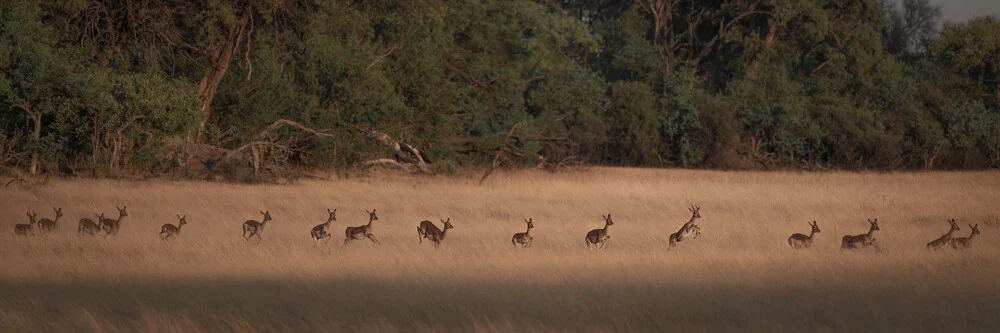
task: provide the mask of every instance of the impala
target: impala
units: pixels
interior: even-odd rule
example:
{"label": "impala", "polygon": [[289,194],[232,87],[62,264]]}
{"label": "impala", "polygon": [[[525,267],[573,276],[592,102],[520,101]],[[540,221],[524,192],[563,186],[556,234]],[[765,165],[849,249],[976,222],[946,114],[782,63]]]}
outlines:
{"label": "impala", "polygon": [[693,223],[697,218],[701,218],[700,211],[700,207],[696,205],[692,205],[689,210],[692,214],[690,220],[686,223],[675,233],[669,235],[669,248],[673,248],[677,246],[678,243],[690,237],[693,239],[700,235],[700,228]]}
{"label": "impala", "polygon": [[952,238],[951,243],[953,249],[961,249],[970,248],[973,240],[975,236],[980,234],[978,227],[978,223],[974,225],[969,225],[972,230],[970,236],[968,237]]}
{"label": "impala", "polygon": [[34,235],[33,225],[37,223],[36,220],[37,213],[34,213],[28,210],[27,215],[29,218],[29,224],[15,224],[14,235],[21,235],[23,236]]}
{"label": "impala", "polygon": [[[103,227],[89,218],[81,218],[79,222],[78,234],[82,236],[84,234],[96,235]],[[104,214],[95,214],[97,221],[102,221],[104,218]]]}
{"label": "impala", "polygon": [[418,233],[422,233],[423,238],[427,238],[434,243],[436,249],[444,239],[448,230],[454,228],[450,221],[450,217],[446,220],[440,220],[443,224],[443,230],[439,229],[431,222],[426,220],[421,222],[418,228]]}
{"label": "impala", "polygon": [[37,221],[39,229],[42,233],[46,233],[54,231],[57,227],[57,222],[63,215],[61,208],[54,208],[55,214],[56,214],[54,220],[52,220],[45,218]]}
{"label": "impala", "polygon": [[117,207],[115,208],[119,211],[119,215],[118,219],[102,218],[98,224],[102,227],[105,232],[105,237],[109,235],[117,235],[120,229],[122,221],[124,217],[128,216],[127,211],[126,213],[127,206],[123,207]]}
{"label": "impala", "polygon": [[813,240],[814,235],[821,232],[815,219],[813,222],[806,222],[811,226],[811,230],[808,236],[800,233],[796,233],[792,235],[788,238],[788,243],[793,249],[808,248],[810,247]]}
{"label": "impala", "polygon": [[879,227],[877,218],[874,220],[868,219],[870,226],[869,233],[857,235],[845,235],[842,239],[842,243],[841,250],[848,249],[864,248],[865,247],[870,246],[874,247],[877,251],[880,250],[879,246],[875,238],[873,238],[873,233],[880,230]]}
{"label": "impala", "polygon": [[311,236],[314,240],[317,246],[321,240],[328,238],[332,235],[329,231],[329,226],[331,222],[336,221],[336,209],[333,210],[327,209],[328,215],[328,220],[324,223],[315,226],[311,231]]}
{"label": "impala", "polygon": [[345,245],[352,240],[355,240],[367,238],[376,245],[380,245],[380,242],[375,237],[372,232],[372,222],[379,219],[374,208],[371,212],[366,211],[369,215],[369,220],[367,224],[355,227],[347,227],[345,231],[345,236],[344,245]]}
{"label": "impala", "polygon": [[515,247],[520,244],[523,248],[531,247],[533,240],[533,236],[531,236],[530,231],[534,228],[533,224],[533,220],[530,218],[525,220],[527,226],[527,230],[522,233],[515,233],[512,238],[512,243]]}
{"label": "impala", "polygon": [[936,250],[946,245],[951,243],[953,232],[961,230],[957,224],[955,219],[946,220],[950,226],[949,231],[940,237],[926,244],[927,249],[932,250]]}
{"label": "impala", "polygon": [[165,241],[169,241],[171,237],[175,237],[179,235],[182,227],[187,224],[186,215],[182,216],[178,214],[177,217],[179,221],[177,226],[168,223],[161,226],[161,231],[159,234],[161,238]]}
{"label": "impala", "polygon": [[589,231],[586,235],[585,240],[588,247],[590,250],[594,245],[598,248],[606,248],[607,243],[610,238],[609,230],[610,226],[614,224],[611,218],[610,213],[606,216],[602,215],[602,217],[605,221],[605,227],[601,229],[596,229]]}
{"label": "impala", "polygon": [[263,219],[259,222],[254,220],[248,220],[243,223],[242,228],[243,232],[243,236],[248,242],[253,236],[257,236],[258,240],[258,244],[262,239],[262,233],[267,222],[272,220],[268,210],[259,212],[263,215]]}

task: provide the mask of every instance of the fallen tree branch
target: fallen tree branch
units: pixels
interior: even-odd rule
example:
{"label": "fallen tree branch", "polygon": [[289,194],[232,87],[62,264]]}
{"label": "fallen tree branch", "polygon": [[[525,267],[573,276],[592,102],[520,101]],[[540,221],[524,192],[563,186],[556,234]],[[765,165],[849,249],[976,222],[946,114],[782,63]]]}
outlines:
{"label": "fallen tree branch", "polygon": [[508,132],[508,134],[498,150],[495,155],[492,163],[484,173],[480,180],[478,181],[481,186],[488,176],[493,172],[499,161],[504,151],[510,152],[512,150],[506,149],[509,143],[517,128],[523,124],[523,121],[515,124]]}
{"label": "fallen tree branch", "polygon": [[395,156],[395,160],[384,158],[377,159],[365,162],[364,165],[382,165],[391,164],[386,162],[386,160],[391,161],[395,164],[408,171],[412,172],[413,168],[422,173],[432,173],[428,165],[430,163],[424,154],[419,150],[411,145],[397,141],[392,138],[387,134],[376,130],[363,128],[358,126],[353,126],[368,137],[376,140],[392,148]]}

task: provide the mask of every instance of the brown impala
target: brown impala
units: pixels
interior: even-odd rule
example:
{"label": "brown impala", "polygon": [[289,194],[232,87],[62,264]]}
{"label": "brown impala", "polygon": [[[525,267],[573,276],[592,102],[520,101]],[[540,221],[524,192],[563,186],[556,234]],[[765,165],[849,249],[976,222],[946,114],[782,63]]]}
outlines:
{"label": "brown impala", "polygon": [[178,214],[177,217],[179,221],[177,226],[168,223],[161,226],[161,231],[159,234],[162,240],[169,241],[173,237],[178,236],[180,232],[182,227],[187,224],[186,215],[182,216]]}
{"label": "brown impala", "polygon": [[[96,235],[103,227],[89,218],[84,217],[79,220],[78,233],[81,236],[85,234]],[[96,218],[97,216],[97,221],[102,221],[104,218],[104,214],[95,214]]]}
{"label": "brown impala", "polygon": [[972,230],[970,236],[968,237],[952,238],[951,243],[953,249],[961,249],[970,248],[973,240],[975,236],[980,234],[978,227],[978,223],[974,225],[969,224]]}
{"label": "brown impala", "polygon": [[317,225],[313,228],[310,233],[316,244],[318,246],[319,242],[324,239],[327,239],[333,235],[330,232],[330,228],[329,226],[331,222],[336,221],[336,208],[332,210],[327,209],[328,215],[328,220],[324,223]]}
{"label": "brown impala", "polygon": [[258,240],[258,244],[262,239],[262,233],[267,222],[273,220],[268,211],[262,211],[263,218],[260,222],[253,220],[248,220],[243,223],[242,228],[243,232],[243,236],[248,242],[253,236],[257,236]]}
{"label": "brown impala", "polygon": [[950,226],[949,231],[940,237],[926,244],[927,249],[932,250],[936,250],[942,247],[951,243],[953,232],[961,230],[957,224],[955,219],[946,220]]}
{"label": "brown impala", "polygon": [[57,227],[57,222],[63,215],[61,208],[54,208],[55,214],[56,214],[54,220],[52,220],[45,218],[37,221],[39,229],[42,233],[48,233],[54,231]]}
{"label": "brown impala", "polygon": [[37,224],[36,219],[37,213],[34,213],[28,210],[27,215],[29,218],[29,224],[15,224],[14,234],[15,236],[19,235],[26,236],[30,235],[34,235],[33,228],[34,224]]}
{"label": "brown impala", "polygon": [[700,207],[696,205],[692,205],[689,210],[692,214],[692,216],[688,222],[682,225],[682,227],[675,233],[669,235],[669,248],[673,248],[677,246],[678,243],[690,237],[694,240],[698,234],[700,236],[700,228],[693,223],[697,218],[701,218],[700,211]]}
{"label": "brown impala", "polygon": [[873,233],[880,230],[879,227],[877,218],[874,220],[868,219],[870,226],[869,233],[857,235],[845,235],[842,239],[842,243],[841,250],[848,249],[854,249],[863,248],[868,246],[872,246],[878,251],[880,250],[879,246],[875,238],[873,238]]}
{"label": "brown impala", "polygon": [[810,247],[813,240],[814,235],[821,232],[818,226],[816,221],[807,223],[811,226],[811,231],[808,236],[800,233],[796,233],[792,235],[788,238],[788,243],[793,249],[808,248]]}
{"label": "brown impala", "polygon": [[127,211],[126,213],[127,206],[123,207],[116,207],[119,212],[119,217],[116,219],[102,218],[98,224],[102,227],[105,232],[105,237],[109,235],[117,235],[120,230],[121,224],[124,217],[128,216]]}
{"label": "brown impala", "polygon": [[533,240],[533,236],[531,236],[530,231],[534,228],[533,224],[533,220],[530,218],[525,220],[527,226],[527,230],[522,233],[517,233],[513,235],[512,240],[512,244],[515,246],[520,245],[524,248],[531,247]]}
{"label": "brown impala", "polygon": [[352,240],[368,239],[376,245],[380,245],[380,243],[372,233],[372,222],[379,219],[374,208],[371,212],[366,211],[369,215],[369,220],[367,224],[355,227],[347,227],[345,230],[345,236],[344,245],[346,245]]}
{"label": "brown impala", "polygon": [[423,238],[428,238],[435,246],[436,249],[444,239],[448,230],[454,228],[450,221],[450,217],[446,220],[440,220],[443,224],[443,230],[438,228],[431,222],[426,220],[421,222],[418,228],[418,234],[422,234],[421,243]]}
{"label": "brown impala", "polygon": [[610,238],[609,230],[610,226],[614,224],[611,218],[610,213],[606,216],[602,215],[602,217],[606,223],[605,227],[602,229],[596,229],[589,231],[586,235],[585,239],[588,249],[592,249],[592,246],[595,246],[600,249],[606,248],[608,241]]}

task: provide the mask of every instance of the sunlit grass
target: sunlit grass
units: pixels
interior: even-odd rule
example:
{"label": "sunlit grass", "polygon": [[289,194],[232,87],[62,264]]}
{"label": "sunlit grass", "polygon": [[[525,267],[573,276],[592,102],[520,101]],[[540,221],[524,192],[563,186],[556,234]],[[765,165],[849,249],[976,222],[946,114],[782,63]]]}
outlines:
{"label": "sunlit grass", "polygon": [[[0,216],[11,233],[15,223],[26,223],[25,211],[30,208],[51,219],[51,206],[62,207],[66,215],[53,236],[6,240],[0,247],[0,331],[98,331],[109,332],[276,331],[481,332],[502,331],[689,331],[830,332],[853,331],[991,331],[998,311],[998,249],[994,241],[1000,225],[1000,172],[867,174],[849,173],[767,173],[599,168],[577,173],[525,172],[493,175],[480,187],[474,178],[418,177],[382,175],[347,180],[304,182],[292,185],[238,185],[195,182],[55,181],[40,189],[0,191]],[[923,245],[947,231],[947,218],[957,218],[962,228],[956,235],[968,236],[968,223],[979,223],[983,233],[969,250],[928,252]],[[129,207],[118,237],[77,237],[77,220],[101,212],[117,218],[116,205]],[[840,253],[839,237],[867,232],[867,218],[879,217],[881,254],[870,249]],[[666,238],[691,216],[686,207],[696,203],[702,206],[701,237],[668,251]],[[429,242],[418,243],[416,224],[450,217],[454,226],[437,252]],[[383,247],[356,240],[343,247],[343,228],[367,223],[366,208],[379,210],[373,229]],[[610,213],[615,222],[607,251],[588,251],[583,240],[587,231],[604,226],[600,215]],[[246,219],[260,220],[260,210],[269,210],[275,221],[269,222],[259,245],[241,239],[241,225]],[[338,208],[333,238],[317,248],[309,236],[310,228],[325,221],[327,208]],[[789,250],[786,238],[794,232],[807,233],[812,219],[823,229],[808,251]],[[186,214],[188,222],[175,242],[163,243],[157,235],[163,223],[176,223],[175,214]],[[513,248],[510,235],[524,231],[524,218],[534,218],[534,246],[528,249]]]}

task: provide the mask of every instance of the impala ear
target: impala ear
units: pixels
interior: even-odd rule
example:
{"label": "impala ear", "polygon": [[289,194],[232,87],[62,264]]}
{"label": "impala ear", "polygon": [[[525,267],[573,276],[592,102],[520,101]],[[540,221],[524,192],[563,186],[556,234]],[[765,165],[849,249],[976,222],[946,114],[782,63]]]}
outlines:
{"label": "impala ear", "polygon": [[176,215],[178,219],[183,219],[180,214],[178,214]]}

